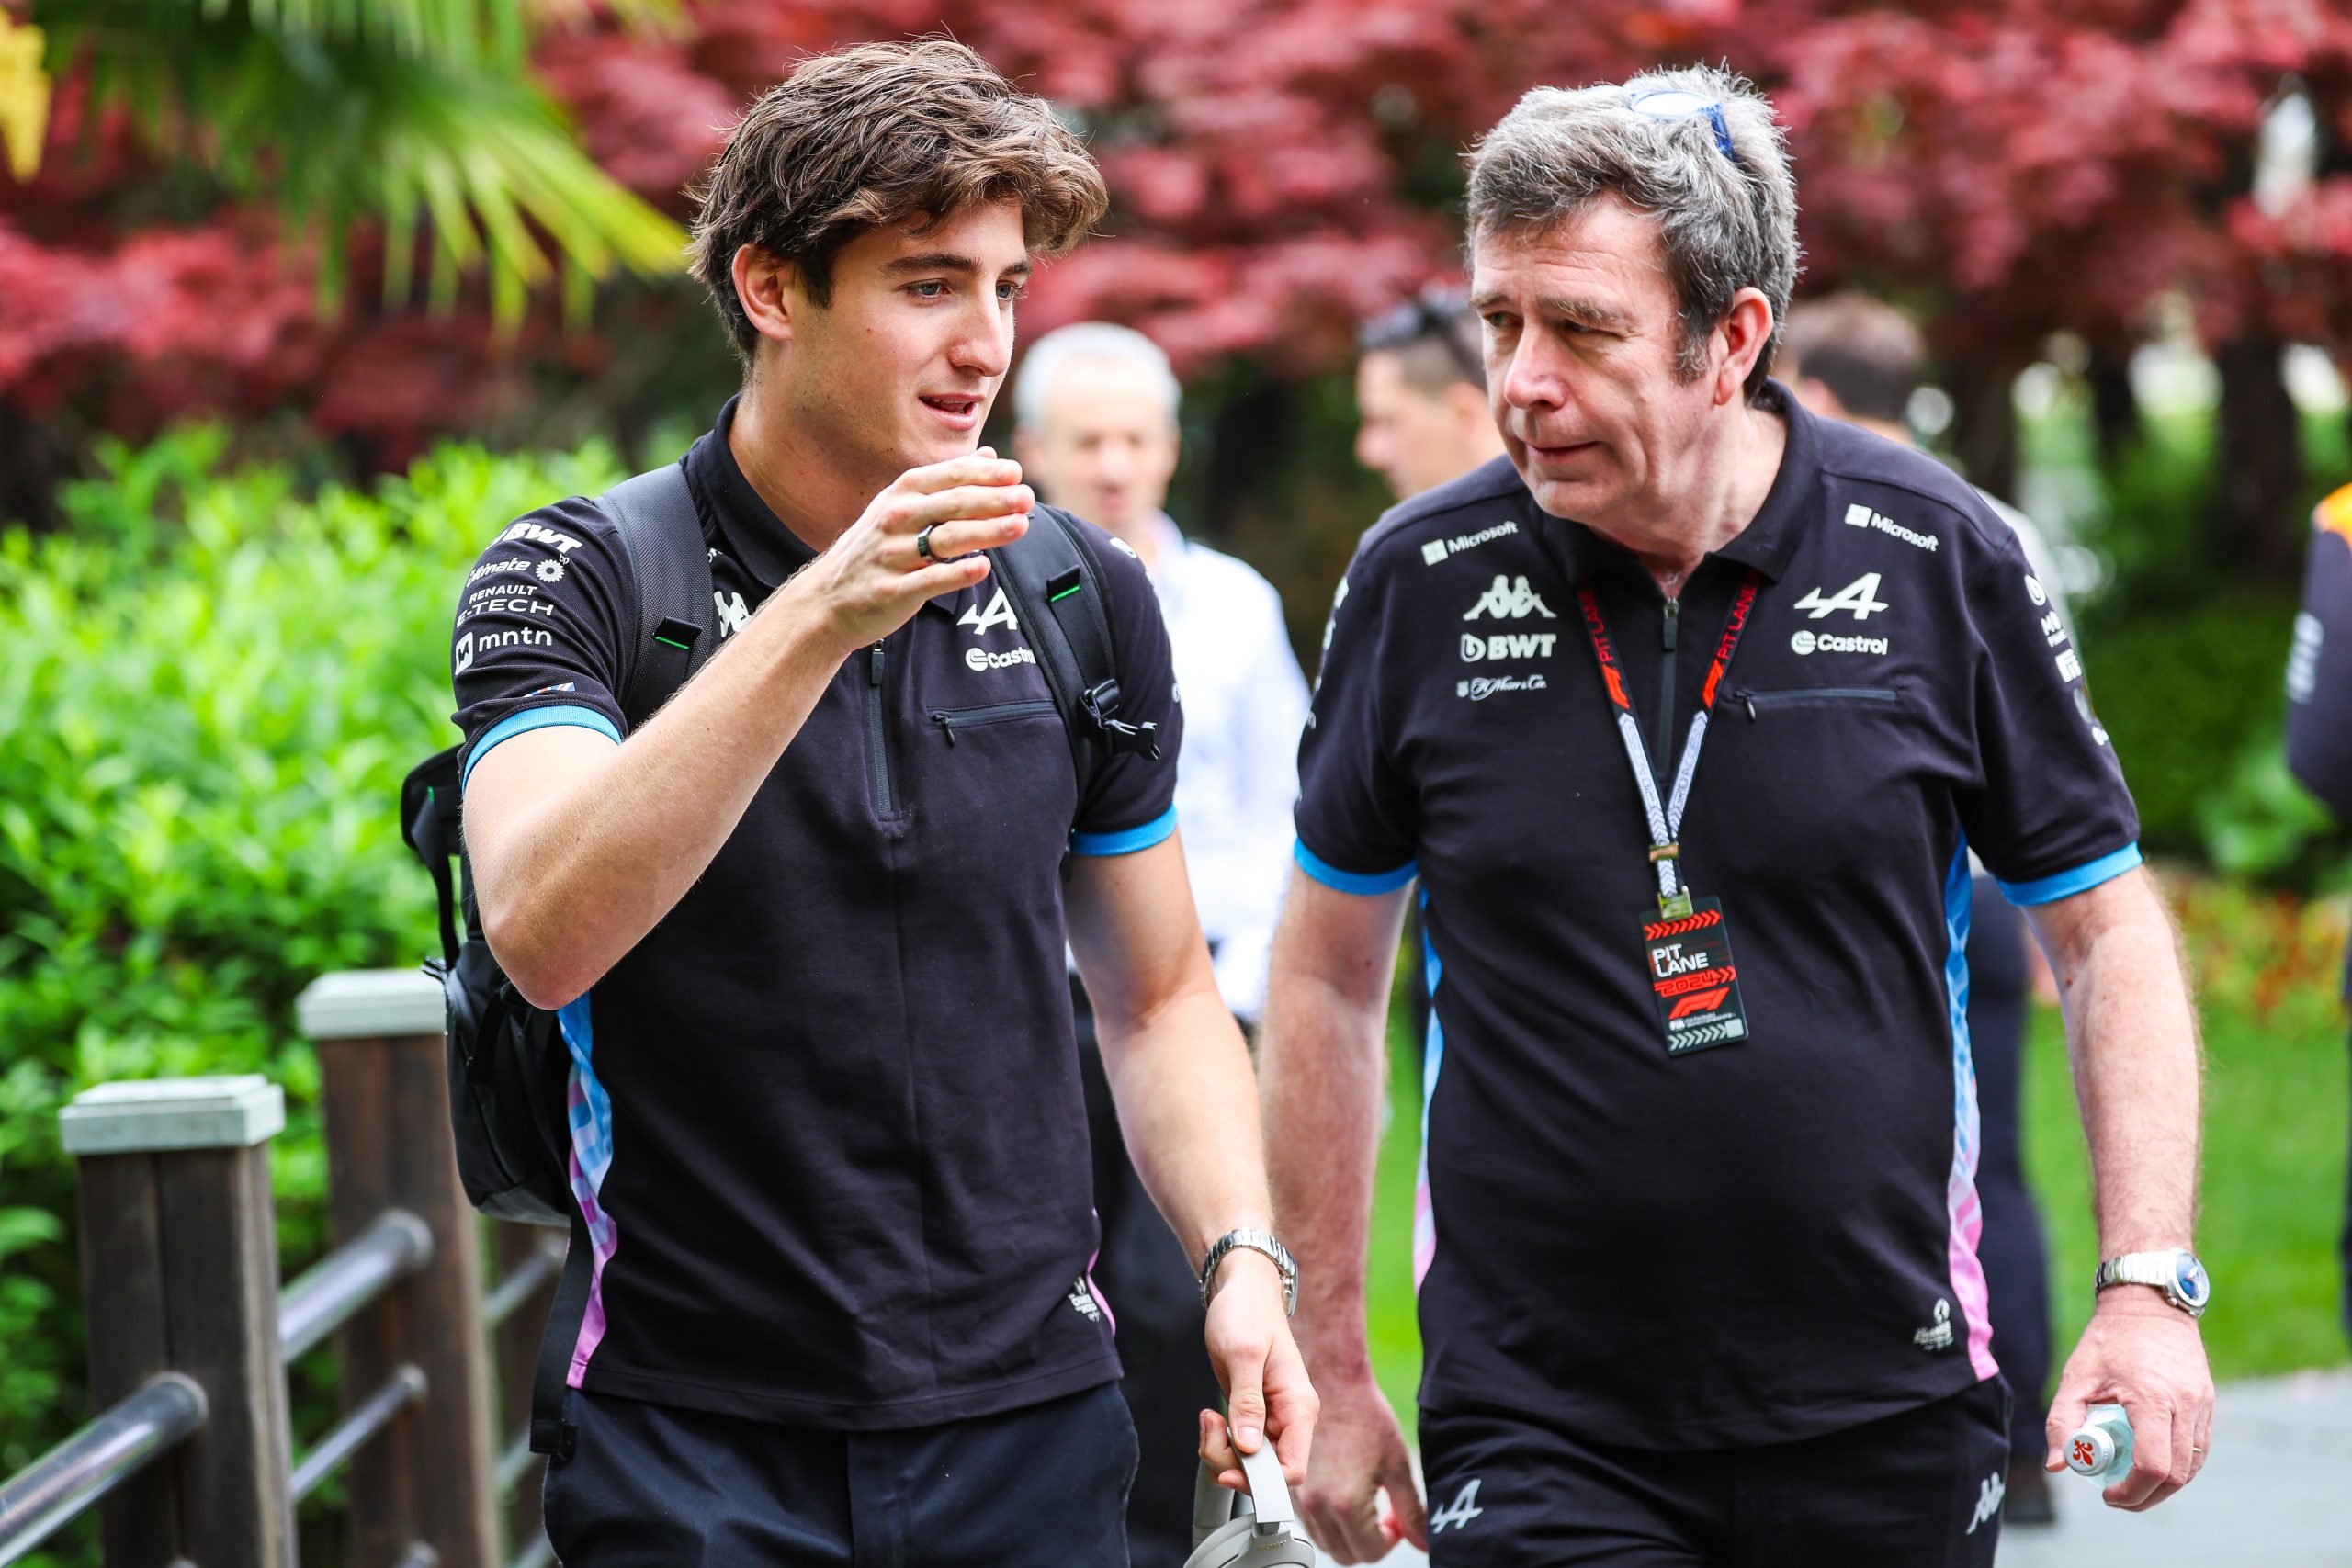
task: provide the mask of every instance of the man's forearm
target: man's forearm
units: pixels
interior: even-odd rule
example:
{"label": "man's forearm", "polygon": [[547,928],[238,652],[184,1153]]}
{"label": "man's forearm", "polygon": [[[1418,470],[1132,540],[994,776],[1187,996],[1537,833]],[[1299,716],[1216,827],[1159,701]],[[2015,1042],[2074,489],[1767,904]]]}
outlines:
{"label": "man's forearm", "polygon": [[2189,1245],[2194,1217],[2199,1140],[2200,1066],[2196,1030],[2173,929],[2155,884],[2145,871],[2135,871],[2048,908],[2039,917],[2061,988],[2076,1089],[2091,1157],[2101,1256]]}
{"label": "man's forearm", "polygon": [[[1317,918],[1331,901],[1351,897],[1295,878],[1274,948],[1260,1064],[1270,1181],[1277,1220],[1300,1265],[1302,1287],[1297,1330],[1313,1375],[1328,1380],[1368,1368],[1364,1310],[1366,1244],[1385,1075],[1385,1020],[1396,925],[1395,915],[1373,920],[1368,933],[1334,931]],[[1366,913],[1337,905],[1348,916]]]}
{"label": "man's forearm", "polygon": [[1199,986],[1171,999],[1153,1016],[1125,1028],[1107,1017],[1098,1020],[1105,1068],[1118,1110],[1122,1134],[1138,1175],[1196,1267],[1214,1242],[1236,1226],[1272,1226],[1255,1083],[1239,1032],[1215,988]]}
{"label": "man's forearm", "polygon": [[[843,650],[826,634],[822,618],[786,586],[649,722],[616,748],[608,748],[487,835],[468,831],[486,924],[493,950],[527,998],[541,1005],[560,1005],[586,990],[655,925],[705,871],[839,669]],[[501,752],[533,738],[526,736],[485,756],[474,779],[502,765]]]}

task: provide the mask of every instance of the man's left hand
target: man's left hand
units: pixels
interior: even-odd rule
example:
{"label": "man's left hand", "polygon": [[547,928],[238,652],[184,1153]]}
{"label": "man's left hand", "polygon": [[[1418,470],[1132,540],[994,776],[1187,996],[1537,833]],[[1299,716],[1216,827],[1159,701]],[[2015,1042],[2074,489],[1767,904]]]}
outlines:
{"label": "man's left hand", "polygon": [[2188,1485],[2206,1461],[2211,1444],[2214,1388],[2197,1322],[2141,1286],[2118,1286],[2102,1292],[2082,1338],[2066,1365],[2045,1426],[2047,1471],[2064,1471],[2064,1445],[2095,1404],[2123,1405],[2132,1425],[2135,1454],[2131,1471],[2101,1494],[2109,1506],[2138,1512],[2152,1507]]}
{"label": "man's left hand", "polygon": [[1255,1452],[1263,1441],[1272,1440],[1287,1483],[1293,1490],[1304,1483],[1320,1403],[1309,1382],[1285,1314],[1281,1277],[1270,1258],[1238,1248],[1221,1260],[1207,1314],[1205,1337],[1211,1362],[1227,1396],[1229,1416],[1204,1410],[1200,1413],[1200,1455],[1217,1472],[1219,1483],[1238,1491],[1247,1488],[1238,1452]]}

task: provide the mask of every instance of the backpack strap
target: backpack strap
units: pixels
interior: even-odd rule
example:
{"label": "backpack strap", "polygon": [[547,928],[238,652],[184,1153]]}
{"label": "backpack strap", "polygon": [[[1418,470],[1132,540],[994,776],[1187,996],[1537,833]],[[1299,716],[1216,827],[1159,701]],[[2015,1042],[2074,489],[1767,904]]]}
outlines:
{"label": "backpack strap", "polygon": [[450,861],[463,852],[460,833],[460,776],[458,763],[460,748],[453,747],[437,753],[414,768],[403,780],[401,816],[402,838],[427,868],[434,880],[445,967],[454,967],[458,954],[458,890],[453,881]]}
{"label": "backpack strap", "polygon": [[682,463],[674,463],[623,481],[599,498],[597,504],[614,523],[628,554],[637,590],[637,634],[628,652],[619,703],[633,733],[707,662],[716,640],[709,631],[715,604],[708,553]]}
{"label": "backpack strap", "polygon": [[570,1235],[563,1266],[535,1367],[528,1432],[528,1450],[560,1462],[573,1457],[577,1429],[567,1418],[564,1407],[570,1365],[593,1281],[593,1242],[576,1202],[572,1207]]}
{"label": "backpack strap", "polygon": [[1131,753],[1159,756],[1156,735],[1122,718],[1122,690],[1101,565],[1084,525],[1057,508],[1040,505],[1031,514],[1030,526],[1021,538],[988,553],[1030,647],[1035,654],[1069,734],[1082,807],[1102,764],[1113,756]]}

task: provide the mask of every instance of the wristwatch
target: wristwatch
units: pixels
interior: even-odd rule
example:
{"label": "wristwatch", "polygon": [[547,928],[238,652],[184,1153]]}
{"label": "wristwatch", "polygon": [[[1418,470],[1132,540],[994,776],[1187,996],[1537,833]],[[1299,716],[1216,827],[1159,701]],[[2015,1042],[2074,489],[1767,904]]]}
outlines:
{"label": "wristwatch", "polygon": [[1210,1299],[1216,1273],[1224,1258],[1236,1248],[1247,1248],[1262,1254],[1276,1265],[1281,1278],[1286,1316],[1295,1314],[1297,1292],[1297,1267],[1289,1251],[1269,1232],[1260,1228],[1247,1227],[1231,1230],[1212,1245],[1200,1269],[1199,1281],[1204,1307]]}
{"label": "wristwatch", "polygon": [[2201,1317],[2211,1302],[2211,1285],[2207,1270],[2195,1254],[2184,1248],[2128,1254],[2100,1262],[2094,1275],[2095,1293],[2119,1284],[2138,1284],[2159,1289],[2170,1303],[2194,1317]]}

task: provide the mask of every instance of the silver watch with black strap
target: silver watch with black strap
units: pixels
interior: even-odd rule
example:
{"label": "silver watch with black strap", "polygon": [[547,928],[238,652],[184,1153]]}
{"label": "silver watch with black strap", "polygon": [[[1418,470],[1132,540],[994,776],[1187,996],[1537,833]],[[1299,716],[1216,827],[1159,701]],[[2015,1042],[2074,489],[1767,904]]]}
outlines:
{"label": "silver watch with black strap", "polygon": [[2118,1284],[2136,1284],[2158,1289],[2169,1303],[2194,1318],[2201,1317],[2211,1302],[2211,1286],[2209,1275],[2198,1256],[2184,1247],[2127,1254],[2100,1262],[2094,1275],[2095,1294]]}
{"label": "silver watch with black strap", "polygon": [[1281,1278],[1286,1316],[1295,1313],[1297,1288],[1297,1267],[1290,1253],[1269,1231],[1255,1227],[1242,1227],[1229,1231],[1216,1240],[1209,1249],[1199,1272],[1199,1282],[1204,1306],[1211,1297],[1216,1271],[1226,1257],[1238,1247],[1257,1251],[1275,1263]]}

